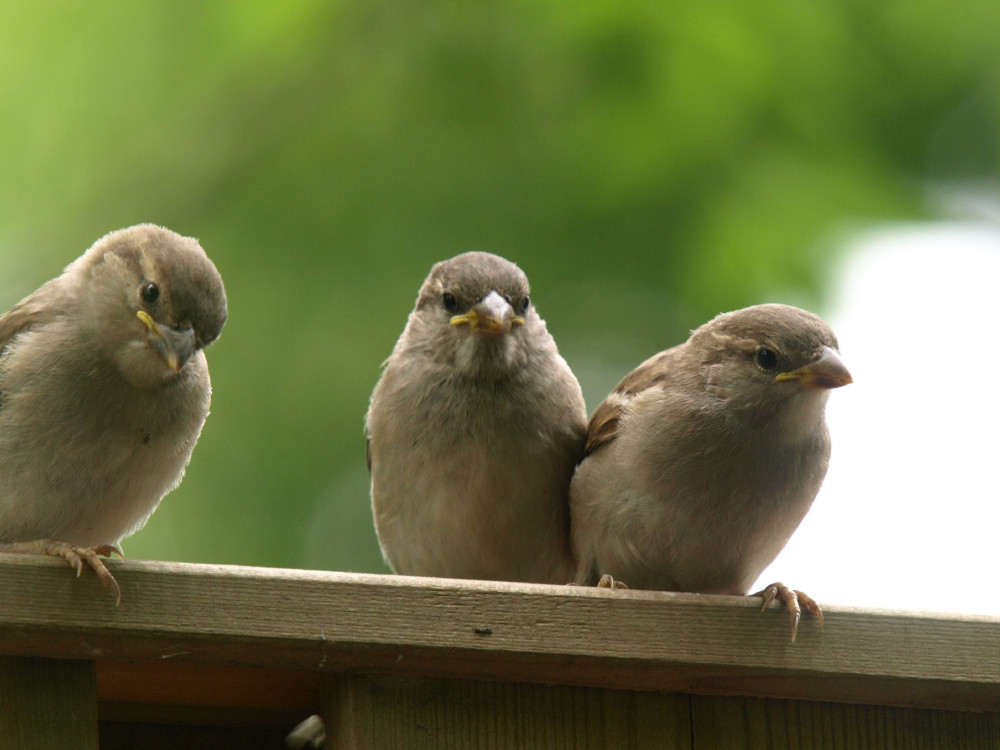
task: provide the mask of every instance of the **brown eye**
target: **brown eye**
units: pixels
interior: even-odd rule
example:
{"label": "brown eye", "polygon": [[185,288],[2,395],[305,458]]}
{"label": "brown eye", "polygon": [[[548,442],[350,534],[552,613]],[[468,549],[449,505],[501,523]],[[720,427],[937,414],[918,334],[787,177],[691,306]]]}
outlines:
{"label": "brown eye", "polygon": [[530,300],[528,296],[525,296],[521,303],[521,313],[522,315],[526,313],[530,305]]}
{"label": "brown eye", "polygon": [[772,350],[764,346],[757,350],[755,357],[757,363],[763,370],[772,370],[778,365],[778,358],[776,353]]}
{"label": "brown eye", "polygon": [[445,292],[442,297],[443,307],[448,311],[454,311],[457,307],[458,303],[456,298],[452,293]]}
{"label": "brown eye", "polygon": [[144,302],[148,304],[153,304],[159,299],[160,293],[159,286],[154,282],[147,282],[141,289],[141,296]]}

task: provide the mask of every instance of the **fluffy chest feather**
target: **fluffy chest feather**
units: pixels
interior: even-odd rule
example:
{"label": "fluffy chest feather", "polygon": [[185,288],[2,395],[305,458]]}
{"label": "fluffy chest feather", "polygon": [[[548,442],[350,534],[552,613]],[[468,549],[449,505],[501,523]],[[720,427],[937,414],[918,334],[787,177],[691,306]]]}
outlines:
{"label": "fluffy chest feather", "polygon": [[[142,525],[164,494],[174,487],[180,480],[208,412],[210,393],[207,369],[202,353],[192,358],[176,383],[153,390],[139,390],[125,383],[112,366],[97,361],[85,363],[32,331],[19,336],[0,358],[0,528],[0,540],[8,542],[49,536],[80,545],[113,543]],[[39,352],[54,352],[63,356],[44,356]]]}

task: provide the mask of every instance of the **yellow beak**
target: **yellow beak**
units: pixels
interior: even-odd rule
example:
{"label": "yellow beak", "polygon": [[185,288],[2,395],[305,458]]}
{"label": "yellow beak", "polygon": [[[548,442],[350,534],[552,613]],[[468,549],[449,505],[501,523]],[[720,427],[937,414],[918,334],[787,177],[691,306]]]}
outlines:
{"label": "yellow beak", "polygon": [[808,364],[793,371],[778,374],[774,379],[778,381],[797,380],[804,386],[814,388],[831,389],[843,386],[853,382],[853,378],[836,351],[829,347],[824,346],[818,357]]}
{"label": "yellow beak", "polygon": [[193,328],[180,330],[160,325],[145,310],[139,310],[136,315],[148,329],[148,339],[151,346],[173,372],[178,373],[196,349],[195,334]]}
{"label": "yellow beak", "polygon": [[459,325],[468,324],[472,331],[489,335],[507,334],[514,325],[524,325],[524,318],[515,314],[511,305],[507,300],[495,291],[492,291],[465,314],[453,316],[450,320],[451,325]]}

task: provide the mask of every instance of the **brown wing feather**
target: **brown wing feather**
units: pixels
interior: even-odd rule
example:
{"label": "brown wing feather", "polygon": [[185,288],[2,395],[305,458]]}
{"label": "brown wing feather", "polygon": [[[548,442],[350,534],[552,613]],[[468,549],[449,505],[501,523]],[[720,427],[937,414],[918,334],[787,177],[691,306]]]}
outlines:
{"label": "brown wing feather", "polygon": [[47,297],[52,298],[48,287],[54,282],[50,282],[15,305],[0,317],[0,352],[5,347],[15,335],[29,329],[35,325],[47,322],[55,318],[58,313],[42,301]]}
{"label": "brown wing feather", "polygon": [[676,355],[677,347],[657,354],[645,361],[625,377],[612,392],[596,409],[589,422],[585,454],[588,455],[617,437],[621,417],[628,404],[636,395],[669,379],[672,371],[669,363]]}

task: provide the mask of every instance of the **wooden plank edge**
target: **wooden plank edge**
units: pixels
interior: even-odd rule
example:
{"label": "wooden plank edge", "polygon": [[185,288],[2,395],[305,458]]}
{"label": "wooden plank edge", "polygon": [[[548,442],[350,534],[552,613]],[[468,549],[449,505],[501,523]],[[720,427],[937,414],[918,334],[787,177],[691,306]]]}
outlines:
{"label": "wooden plank edge", "polygon": [[0,653],[157,664],[172,660],[184,663],[259,668],[514,681],[712,694],[739,695],[985,711],[1000,711],[1000,659],[990,657],[1000,646],[1000,619],[829,608],[825,628],[804,620],[798,643],[791,645],[783,612],[756,613],[756,604],[743,598],[643,592],[607,592],[579,588],[152,562],[111,563],[126,598],[118,610],[93,578],[76,580],[60,560],[0,554]]}

